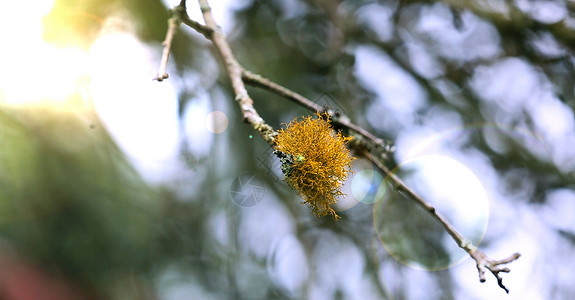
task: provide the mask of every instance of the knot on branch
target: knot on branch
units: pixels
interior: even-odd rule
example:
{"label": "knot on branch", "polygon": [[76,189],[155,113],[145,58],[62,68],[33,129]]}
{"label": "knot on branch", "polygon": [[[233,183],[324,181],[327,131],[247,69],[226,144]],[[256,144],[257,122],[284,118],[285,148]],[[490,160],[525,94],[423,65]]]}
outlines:
{"label": "knot on branch", "polygon": [[511,262],[518,259],[521,255],[519,253],[515,253],[509,257],[505,259],[501,260],[494,260],[489,258],[482,252],[478,250],[474,250],[469,253],[476,262],[477,270],[478,268],[480,282],[485,282],[485,270],[487,269],[496,277],[498,281],[498,285],[508,293],[509,293],[509,289],[503,285],[502,279],[499,273],[510,273],[510,268],[500,266]]}

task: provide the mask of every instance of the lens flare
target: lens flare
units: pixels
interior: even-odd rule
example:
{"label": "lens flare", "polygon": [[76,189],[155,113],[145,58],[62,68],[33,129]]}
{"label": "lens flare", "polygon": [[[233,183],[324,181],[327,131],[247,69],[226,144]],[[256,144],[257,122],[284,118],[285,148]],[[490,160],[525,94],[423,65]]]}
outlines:
{"label": "lens flare", "polygon": [[223,112],[219,111],[214,111],[210,113],[209,113],[206,118],[206,126],[209,131],[215,134],[220,134],[226,131],[228,127],[228,123],[229,123],[227,115]]}
{"label": "lens flare", "polygon": [[[480,180],[469,168],[457,161],[447,156],[432,155],[425,155],[410,160],[393,170],[404,178],[405,182],[433,206],[452,223],[455,228],[475,245],[479,245],[487,227],[488,217],[488,199],[487,194]],[[456,245],[440,224],[412,200],[399,193],[391,193],[383,201],[377,202],[374,208],[374,222],[378,237],[386,250],[397,260],[408,266],[425,270],[439,270],[448,268],[461,262],[468,255]]]}

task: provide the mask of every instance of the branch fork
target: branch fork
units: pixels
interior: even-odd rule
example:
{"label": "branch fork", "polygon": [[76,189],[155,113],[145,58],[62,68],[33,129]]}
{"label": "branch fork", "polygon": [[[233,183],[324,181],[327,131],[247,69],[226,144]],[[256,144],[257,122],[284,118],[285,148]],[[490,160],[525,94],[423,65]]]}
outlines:
{"label": "branch fork", "polygon": [[214,31],[210,28],[190,19],[187,13],[186,6],[186,0],[181,0],[178,6],[175,7],[169,11],[170,17],[168,20],[168,28],[165,39],[162,43],[164,48],[159,69],[157,76],[152,79],[160,82],[170,77],[167,72],[167,66],[173,40],[179,26],[183,23],[202,34],[207,38],[210,39]]}
{"label": "branch fork", "polygon": [[499,273],[510,273],[510,268],[500,266],[511,262],[516,260],[520,257],[520,253],[515,253],[509,257],[505,259],[501,260],[494,260],[489,258],[482,252],[478,250],[469,251],[469,255],[476,261],[476,265],[478,270],[480,282],[486,282],[485,273],[486,269],[490,271],[494,275],[497,280],[500,287],[505,290],[506,293],[509,293],[509,289],[503,284],[503,279],[501,278]]}

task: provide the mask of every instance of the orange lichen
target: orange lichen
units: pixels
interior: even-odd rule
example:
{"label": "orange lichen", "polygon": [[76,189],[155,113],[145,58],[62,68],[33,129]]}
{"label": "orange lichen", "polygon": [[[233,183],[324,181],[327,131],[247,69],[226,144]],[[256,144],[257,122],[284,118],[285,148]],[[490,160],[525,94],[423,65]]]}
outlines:
{"label": "orange lichen", "polygon": [[343,136],[331,129],[329,115],[317,113],[318,118],[305,117],[299,122],[296,118],[287,124],[285,129],[280,129],[275,139],[276,147],[276,152],[282,161],[282,170],[285,176],[285,181],[296,190],[315,215],[319,217],[331,214],[337,221],[339,217],[331,206],[337,202],[336,197],[344,196],[340,189],[351,170],[351,163],[353,159],[349,150],[344,145],[353,138]]}

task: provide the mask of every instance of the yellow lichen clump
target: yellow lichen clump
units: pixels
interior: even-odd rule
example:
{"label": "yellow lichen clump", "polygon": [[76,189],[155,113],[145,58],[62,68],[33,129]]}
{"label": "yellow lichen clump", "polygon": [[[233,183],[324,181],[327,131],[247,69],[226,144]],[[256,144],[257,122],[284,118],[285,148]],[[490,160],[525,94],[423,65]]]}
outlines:
{"label": "yellow lichen clump", "polygon": [[329,115],[317,113],[318,118],[305,117],[300,121],[293,119],[284,129],[280,129],[275,139],[275,148],[282,161],[282,169],[284,173],[286,182],[298,192],[306,204],[312,208],[313,213],[319,217],[331,214],[337,221],[339,217],[331,206],[337,202],[336,197],[344,195],[340,189],[351,170],[351,163],[353,159],[350,152],[344,145],[353,138],[343,136],[331,129]]}

